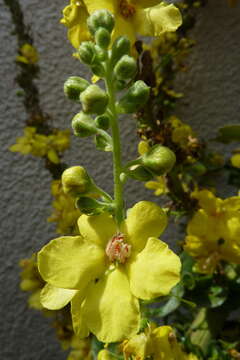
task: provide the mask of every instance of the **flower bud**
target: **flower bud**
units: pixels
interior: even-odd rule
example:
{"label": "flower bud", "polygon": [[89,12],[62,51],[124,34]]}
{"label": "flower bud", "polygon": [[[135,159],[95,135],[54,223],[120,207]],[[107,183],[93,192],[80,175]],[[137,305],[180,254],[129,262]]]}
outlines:
{"label": "flower bud", "polygon": [[90,85],[88,81],[80,77],[74,76],[73,76],[69,78],[68,79],[64,84],[64,92],[66,96],[70,99],[75,101],[79,101],[79,97],[81,92],[82,92]]}
{"label": "flower bud", "polygon": [[123,55],[129,55],[130,53],[131,44],[129,40],[126,37],[122,36],[120,37],[118,37],[114,42],[112,46],[111,56],[111,60],[114,65]]}
{"label": "flower bud", "polygon": [[74,166],[65,170],[62,175],[62,180],[63,190],[65,193],[74,197],[86,194],[92,191],[92,189],[93,191],[95,186],[92,180],[89,176],[87,172],[83,167],[79,166]]}
{"label": "flower bud", "polygon": [[72,120],[72,126],[75,135],[81,137],[85,137],[93,135],[97,133],[97,129],[93,119],[92,118],[92,117],[82,112],[76,114]]}
{"label": "flower bud", "polygon": [[107,49],[111,41],[111,36],[109,32],[109,31],[104,28],[100,28],[96,31],[95,35],[95,39],[96,43],[99,47],[103,49]]}
{"label": "flower bud", "polygon": [[170,171],[174,165],[176,160],[175,154],[168,148],[164,146],[156,144],[149,151],[142,156],[141,161],[142,165],[144,166],[155,174],[158,175],[162,175]]}
{"label": "flower bud", "polygon": [[88,65],[92,65],[96,59],[96,51],[94,43],[90,41],[84,41],[86,42],[82,42],[79,48],[79,54],[80,60],[84,63]]}
{"label": "flower bud", "polygon": [[128,90],[126,94],[120,99],[118,106],[118,111],[121,113],[131,113],[135,112],[146,103],[149,97],[150,92],[150,88],[142,81],[140,80],[136,82],[135,82]]}
{"label": "flower bud", "polygon": [[91,14],[92,15],[88,18],[87,23],[89,30],[92,35],[94,35],[99,28],[103,28],[107,30],[108,30],[109,33],[111,33],[114,27],[115,23],[114,17],[108,10],[104,9],[100,10],[97,10]]}
{"label": "flower bud", "polygon": [[91,69],[94,74],[99,77],[104,77],[105,73],[105,70],[102,64],[95,64],[91,66]]}
{"label": "flower bud", "polygon": [[106,130],[108,130],[110,125],[110,120],[108,115],[104,114],[102,115],[101,115],[97,117],[96,116],[95,122],[96,126],[101,129]]}
{"label": "flower bud", "polygon": [[116,65],[115,64],[114,72],[117,78],[121,80],[131,79],[136,75],[137,69],[137,65],[135,59],[132,57],[127,55],[123,55]]}
{"label": "flower bud", "polygon": [[84,113],[85,112],[91,114],[96,114],[100,115],[100,114],[104,113],[108,103],[108,96],[105,91],[104,91],[97,85],[90,85],[85,91],[80,94],[80,99],[82,103]]}

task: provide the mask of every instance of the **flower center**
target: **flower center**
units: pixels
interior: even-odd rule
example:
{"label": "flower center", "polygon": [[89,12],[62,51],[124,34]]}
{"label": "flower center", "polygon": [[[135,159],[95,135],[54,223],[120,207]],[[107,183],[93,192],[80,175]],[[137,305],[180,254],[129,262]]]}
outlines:
{"label": "flower center", "polygon": [[121,0],[119,5],[120,9],[120,12],[123,17],[128,19],[128,18],[132,17],[135,13],[136,11],[135,7],[126,0]]}
{"label": "flower center", "polygon": [[118,234],[112,237],[109,241],[106,247],[106,253],[111,263],[116,261],[122,264],[124,264],[129,257],[131,253],[131,245],[128,244],[124,242],[124,235],[120,233],[118,233]]}

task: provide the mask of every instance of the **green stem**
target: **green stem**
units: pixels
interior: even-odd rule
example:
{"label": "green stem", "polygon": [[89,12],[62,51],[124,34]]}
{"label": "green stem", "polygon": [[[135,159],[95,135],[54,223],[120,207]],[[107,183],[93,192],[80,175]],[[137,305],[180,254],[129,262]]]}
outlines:
{"label": "green stem", "polygon": [[120,179],[120,175],[122,171],[121,147],[120,138],[120,134],[118,122],[118,116],[115,103],[116,103],[115,91],[114,86],[114,80],[112,75],[113,73],[112,68],[109,61],[106,62],[107,71],[106,72],[106,77],[105,81],[106,87],[109,97],[109,104],[108,108],[111,114],[111,124],[113,147],[113,161],[114,183],[114,192],[115,212],[115,216],[118,227],[123,220],[124,216],[123,188],[123,185]]}

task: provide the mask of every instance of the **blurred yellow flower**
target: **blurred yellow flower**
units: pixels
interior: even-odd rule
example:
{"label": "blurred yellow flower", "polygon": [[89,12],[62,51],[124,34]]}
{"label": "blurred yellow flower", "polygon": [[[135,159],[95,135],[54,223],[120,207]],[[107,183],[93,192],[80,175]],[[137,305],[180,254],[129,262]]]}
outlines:
{"label": "blurred yellow flower", "polygon": [[54,180],[52,183],[51,189],[54,200],[52,204],[54,210],[52,214],[48,219],[49,222],[54,222],[58,225],[56,230],[58,234],[77,234],[79,233],[77,225],[77,221],[80,215],[81,215],[80,211],[76,208],[75,204],[75,200],[70,196],[64,193],[61,180]]}
{"label": "blurred yellow flower", "polygon": [[36,48],[31,45],[26,43],[21,47],[19,51],[21,55],[19,55],[16,57],[16,61],[21,62],[26,64],[30,64],[32,65],[38,62],[39,58]]}
{"label": "blurred yellow flower", "polygon": [[70,142],[70,130],[62,130],[64,131],[58,130],[53,134],[49,135],[45,135],[37,133],[37,129],[34,127],[26,127],[24,130],[24,136],[17,138],[16,144],[13,145],[8,149],[13,152],[19,152],[25,155],[27,154],[31,154],[38,157],[46,157],[52,162],[56,164],[60,162],[59,153],[64,151],[69,148]]}
{"label": "blurred yellow flower", "polygon": [[[157,238],[165,228],[167,221],[166,216],[162,209],[153,203],[145,201],[141,201],[128,211],[128,216],[119,229],[111,216],[107,212],[97,216],[81,215],[78,222],[81,236],[71,237],[61,237],[53,240],[38,253],[38,265],[40,274],[47,283],[41,294],[41,300],[44,307],[55,310],[63,307],[70,301],[74,331],[81,337],[87,337],[90,330],[101,341],[106,343],[120,341],[137,333],[139,329],[140,319],[139,299],[149,300],[167,294],[179,280],[181,263],[179,257],[172,252],[165,243]],[[144,281],[141,280],[144,273]]]}
{"label": "blurred yellow flower", "polygon": [[167,193],[168,191],[167,185],[166,182],[166,178],[163,176],[157,176],[156,179],[156,181],[149,181],[145,183],[145,187],[152,190],[156,190],[154,192],[154,195],[159,196]]}
{"label": "blurred yellow flower", "polygon": [[87,17],[97,10],[102,9],[108,9],[115,17],[116,25],[113,34],[113,40],[122,34],[128,37],[132,44],[136,41],[136,35],[138,34],[144,36],[159,36],[166,32],[174,31],[181,25],[182,21],[180,12],[174,5],[170,4],[170,5],[158,0],[74,0],[70,0],[70,4],[63,11],[63,19],[60,21],[69,28],[68,33],[68,37],[70,41],[75,48],[78,48],[82,41],[89,40],[90,36],[86,23]]}
{"label": "blurred yellow flower", "polygon": [[240,152],[235,154],[231,157],[231,158],[230,160],[233,167],[240,168]]}
{"label": "blurred yellow flower", "polygon": [[194,215],[187,227],[187,235],[185,240],[186,242],[184,247],[187,252],[197,260],[196,270],[203,273],[213,273],[220,261],[223,260],[238,264],[240,264],[240,196],[231,197],[224,200],[216,197],[213,193],[207,190],[203,190],[201,191],[196,191],[191,195],[198,200],[200,208]]}
{"label": "blurred yellow flower", "polygon": [[154,360],[198,360],[196,356],[192,354],[187,354],[183,352],[181,346],[178,342],[173,330],[170,326],[165,326],[155,327],[151,324],[150,326],[145,329],[145,331],[133,337],[128,340],[124,341],[122,346],[125,359],[143,360],[148,357],[152,358]]}
{"label": "blurred yellow flower", "polygon": [[177,144],[182,148],[185,149],[190,144],[196,140],[195,135],[191,127],[188,125],[184,123],[179,119],[173,116],[169,119],[173,130],[172,131],[172,141]]}

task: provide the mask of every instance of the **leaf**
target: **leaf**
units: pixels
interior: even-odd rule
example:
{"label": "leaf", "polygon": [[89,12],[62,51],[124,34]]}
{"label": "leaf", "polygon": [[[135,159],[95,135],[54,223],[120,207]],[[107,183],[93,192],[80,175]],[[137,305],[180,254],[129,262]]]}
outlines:
{"label": "leaf", "polygon": [[107,138],[100,134],[97,134],[94,139],[95,143],[97,149],[100,150],[104,151],[109,152],[113,150],[112,145],[108,140]]}
{"label": "leaf", "polygon": [[209,300],[211,304],[211,307],[214,308],[220,306],[226,301],[228,293],[227,293],[226,289],[220,286],[217,286],[213,285],[215,286],[211,286],[210,291],[208,295]]}
{"label": "leaf", "polygon": [[218,132],[218,136],[213,140],[226,144],[233,142],[240,142],[240,124],[238,125],[230,125],[219,128]]}

